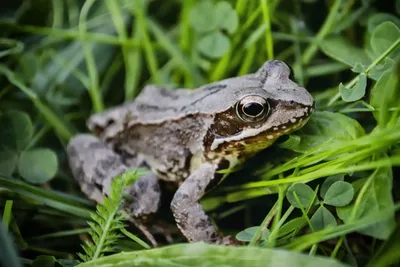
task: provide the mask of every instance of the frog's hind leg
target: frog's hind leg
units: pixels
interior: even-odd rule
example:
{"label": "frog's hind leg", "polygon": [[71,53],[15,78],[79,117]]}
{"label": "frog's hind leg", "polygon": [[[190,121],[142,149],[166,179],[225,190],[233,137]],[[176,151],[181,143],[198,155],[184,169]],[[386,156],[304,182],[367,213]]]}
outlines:
{"label": "frog's hind leg", "polygon": [[[120,156],[95,136],[87,134],[82,134],[74,137],[68,145],[67,150],[70,166],[73,174],[80,186],[82,191],[91,199],[99,203],[102,203],[103,196],[109,194],[111,182],[113,178],[129,169],[124,163]],[[126,190],[130,198],[126,203],[124,210],[129,213],[130,220],[138,227],[154,246],[158,245],[154,238],[144,225],[143,221],[153,214],[155,214],[160,206],[161,192],[157,177],[154,174],[150,173],[136,180],[134,184]],[[136,166],[130,166],[131,168]]]}
{"label": "frog's hind leg", "polygon": [[111,182],[114,177],[124,172],[128,169],[119,156],[112,150],[107,147],[103,142],[93,135],[85,134],[81,134],[72,138],[67,147],[67,151],[70,167],[74,177],[78,182],[83,192],[91,199],[99,203],[102,203],[103,196],[109,193]]}
{"label": "frog's hind leg", "polygon": [[152,244],[154,246],[158,246],[158,245],[154,237],[150,232],[147,227],[150,220],[157,211],[160,205],[161,193],[160,186],[157,177],[153,173],[149,173],[136,180],[136,182],[132,186],[128,188],[127,192],[130,197],[125,206],[125,210],[130,214],[129,219],[146,237]]}

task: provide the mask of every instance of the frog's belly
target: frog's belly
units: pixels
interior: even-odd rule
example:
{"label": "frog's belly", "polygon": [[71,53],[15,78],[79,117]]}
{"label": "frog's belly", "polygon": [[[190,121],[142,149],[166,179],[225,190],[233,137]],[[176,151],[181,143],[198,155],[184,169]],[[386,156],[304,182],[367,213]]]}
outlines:
{"label": "frog's belly", "polygon": [[193,155],[187,150],[189,149],[180,148],[173,151],[163,151],[161,145],[159,149],[148,149],[155,152],[151,154],[141,147],[135,147],[139,149],[135,151],[134,147],[132,143],[126,143],[119,146],[118,152],[123,155],[124,162],[131,168],[143,167],[148,168],[157,175],[159,179],[171,182],[175,182],[179,183],[186,179],[190,174],[190,162]]}
{"label": "frog's belly", "polygon": [[146,164],[151,170],[151,171],[155,173],[159,179],[164,180],[170,182],[180,183],[186,179],[190,174],[190,161],[192,157],[181,157],[175,158],[177,157],[166,159],[161,158],[156,158],[149,156],[142,155],[143,160]]}
{"label": "frog's belly", "polygon": [[215,153],[217,154],[209,153],[206,154],[200,153],[188,157],[174,158],[167,161],[161,161],[158,159],[151,157],[145,157],[144,161],[145,161],[152,171],[161,179],[166,181],[173,182],[180,184],[182,182],[194,171],[202,164],[207,161],[208,162],[214,162],[217,164],[222,161],[227,161],[229,164],[225,167],[232,168],[237,165],[242,163],[242,160],[240,160],[238,154],[234,153],[225,154]]}

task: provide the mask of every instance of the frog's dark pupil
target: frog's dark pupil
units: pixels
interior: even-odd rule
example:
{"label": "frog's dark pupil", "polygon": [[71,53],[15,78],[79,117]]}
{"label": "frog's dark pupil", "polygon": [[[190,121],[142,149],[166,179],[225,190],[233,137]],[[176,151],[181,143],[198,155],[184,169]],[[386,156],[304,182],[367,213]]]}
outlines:
{"label": "frog's dark pupil", "polygon": [[260,115],[263,111],[264,110],[264,106],[261,104],[256,102],[252,102],[244,105],[243,110],[246,115],[251,116],[256,116]]}

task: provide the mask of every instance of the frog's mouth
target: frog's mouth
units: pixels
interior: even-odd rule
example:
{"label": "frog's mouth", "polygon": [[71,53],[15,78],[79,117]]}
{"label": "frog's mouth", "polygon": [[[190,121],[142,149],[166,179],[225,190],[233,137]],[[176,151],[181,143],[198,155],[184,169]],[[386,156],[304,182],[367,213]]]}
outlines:
{"label": "frog's mouth", "polygon": [[293,132],[301,128],[306,124],[309,119],[309,115],[308,117],[297,119],[296,121],[294,120],[280,127],[275,127],[271,130],[272,129],[269,129],[263,132],[256,136],[246,138],[242,141],[246,143],[244,144],[250,145],[253,143],[265,142],[270,140],[274,141],[283,135],[292,133]]}
{"label": "frog's mouth", "polygon": [[275,106],[271,116],[267,120],[266,122],[258,127],[250,127],[252,126],[244,127],[241,131],[229,136],[221,136],[215,135],[213,140],[210,146],[210,150],[215,152],[222,151],[228,152],[241,151],[256,152],[269,146],[282,135],[288,134],[301,128],[306,124],[310,116],[314,112],[314,107],[305,106],[301,109],[294,109],[291,114],[289,109],[285,110],[286,117],[279,113],[279,110],[284,110],[281,106]]}
{"label": "frog's mouth", "polygon": [[273,143],[280,137],[286,134],[289,134],[299,129],[305,125],[310,117],[301,120],[296,123],[296,122],[282,126],[280,129],[272,130],[270,129],[263,132],[256,136],[248,137],[241,140],[231,141],[224,140],[219,146],[218,148],[227,152],[228,153],[233,151],[242,152],[247,152],[251,153],[260,151],[268,147]]}

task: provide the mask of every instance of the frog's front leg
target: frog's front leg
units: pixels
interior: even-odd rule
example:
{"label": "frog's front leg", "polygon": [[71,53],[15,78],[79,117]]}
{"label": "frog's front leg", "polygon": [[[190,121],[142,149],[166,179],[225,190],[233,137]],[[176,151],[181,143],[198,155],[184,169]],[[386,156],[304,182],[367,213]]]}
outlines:
{"label": "frog's front leg", "polygon": [[190,242],[198,242],[202,241],[207,243],[228,244],[237,244],[240,243],[230,236],[223,237],[218,233],[217,229],[206,214],[199,202],[201,198],[205,193],[207,186],[211,183],[213,179],[218,179],[217,175],[218,164],[208,163],[204,163],[189,176],[181,185],[176,192],[171,203],[171,209],[174,215],[177,224],[181,231]]}
{"label": "frog's front leg", "polygon": [[[99,203],[103,203],[103,196],[109,194],[112,179],[118,175],[126,171],[129,167],[125,165],[121,157],[95,136],[87,134],[81,134],[72,138],[67,149],[70,167],[75,178],[78,182],[83,192],[91,199]],[[154,245],[156,245],[154,238],[147,230],[144,224],[147,217],[156,213],[160,205],[161,190],[156,175],[152,173],[149,173],[136,180],[134,184],[128,188],[126,193],[131,197],[126,203],[124,208],[129,214],[132,222],[139,228]],[[138,166],[129,166],[133,168]]]}

